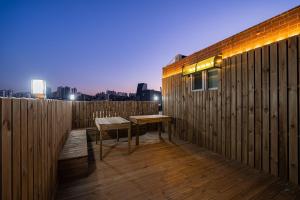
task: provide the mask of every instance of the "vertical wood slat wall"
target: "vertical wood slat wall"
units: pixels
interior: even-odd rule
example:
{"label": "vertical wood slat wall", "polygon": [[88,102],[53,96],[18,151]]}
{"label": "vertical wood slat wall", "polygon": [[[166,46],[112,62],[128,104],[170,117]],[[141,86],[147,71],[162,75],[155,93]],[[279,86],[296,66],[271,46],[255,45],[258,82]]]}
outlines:
{"label": "vertical wood slat wall", "polygon": [[136,115],[143,115],[158,114],[158,103],[153,101],[85,101],[87,102],[81,101],[74,101],[72,105],[73,109],[72,116],[72,129],[80,128],[84,128],[91,127],[95,126],[94,117],[110,117],[119,116],[127,119],[131,116]]}
{"label": "vertical wood slat wall", "polygon": [[56,176],[58,155],[69,131],[71,130],[72,110],[71,102],[48,100],[20,99],[0,98],[0,182],[0,195],[2,200],[19,199],[53,199],[56,186]]}
{"label": "vertical wood slat wall", "polygon": [[223,60],[220,72],[220,84],[218,90],[191,92],[191,78],[178,74],[162,79],[163,89],[163,113],[174,117],[173,134],[181,139],[186,140],[221,154],[230,159],[237,160],[252,167],[283,178],[299,184],[299,142],[300,93],[299,89],[300,81],[300,39],[298,35],[293,37],[239,54]]}

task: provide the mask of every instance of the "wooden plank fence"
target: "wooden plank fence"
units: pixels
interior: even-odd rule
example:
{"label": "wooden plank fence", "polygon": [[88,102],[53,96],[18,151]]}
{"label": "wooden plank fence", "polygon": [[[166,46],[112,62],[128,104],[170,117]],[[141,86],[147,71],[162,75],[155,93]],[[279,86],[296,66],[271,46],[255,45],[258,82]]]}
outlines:
{"label": "wooden plank fence", "polygon": [[77,102],[50,100],[20,99],[10,98],[0,98],[0,184],[0,195],[2,200],[19,199],[54,199],[55,190],[57,185],[57,162],[59,153],[63,146],[68,134],[72,128],[84,128],[94,126],[94,117],[100,117],[120,116],[127,118],[131,115],[158,114],[158,102],[136,102],[132,101],[124,102],[100,101],[90,102]]}
{"label": "wooden plank fence", "polygon": [[[299,36],[294,36],[287,39],[248,51],[223,60],[220,72],[220,82],[218,90],[191,91],[191,78],[177,74],[162,80],[163,90],[163,113],[174,117],[173,135],[219,153],[230,159],[237,160],[252,167],[283,178],[299,184],[299,142],[300,90],[300,40]],[[190,138],[190,133],[196,134]]]}
{"label": "wooden plank fence", "polygon": [[127,119],[133,115],[141,115],[158,114],[158,103],[152,101],[146,102],[148,101],[91,101],[87,102],[81,101],[74,101],[72,105],[73,110],[72,117],[72,125],[73,129],[81,128],[94,127],[95,123],[94,121],[95,117],[110,117],[119,116]]}
{"label": "wooden plank fence", "polygon": [[20,99],[0,98],[0,179],[1,183],[0,192],[1,199],[5,200],[16,199],[53,199],[57,180],[57,161],[59,153],[69,131],[71,130],[72,110],[71,102],[48,100]]}

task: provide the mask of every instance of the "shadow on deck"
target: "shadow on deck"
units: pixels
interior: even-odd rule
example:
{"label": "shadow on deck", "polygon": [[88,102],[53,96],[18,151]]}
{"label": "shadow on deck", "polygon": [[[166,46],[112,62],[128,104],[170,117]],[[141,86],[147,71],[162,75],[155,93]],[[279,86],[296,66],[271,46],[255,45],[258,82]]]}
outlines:
{"label": "shadow on deck", "polygon": [[[166,138],[160,142],[158,135],[155,133],[148,133],[140,137],[140,146],[136,148],[133,144],[133,151],[129,156],[127,153],[127,143],[125,139],[117,145],[113,145],[115,141],[113,140],[105,141],[104,144],[113,146],[104,148],[104,160],[101,162],[99,158],[99,146],[93,142],[89,143],[89,172],[87,177],[63,183],[60,184],[57,193],[57,199],[164,199],[259,199],[263,200],[268,199],[300,199],[300,191],[299,187],[283,181],[269,175],[243,165],[235,161],[227,160],[216,154],[208,151],[195,145],[182,141],[177,140],[173,143],[169,143]],[[168,135],[163,134],[164,138]]]}

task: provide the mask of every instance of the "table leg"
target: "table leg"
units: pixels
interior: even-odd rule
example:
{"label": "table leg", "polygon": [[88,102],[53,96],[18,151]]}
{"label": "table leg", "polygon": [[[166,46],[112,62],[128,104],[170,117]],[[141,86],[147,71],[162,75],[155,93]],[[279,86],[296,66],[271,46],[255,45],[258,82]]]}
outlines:
{"label": "table leg", "polygon": [[136,145],[139,145],[139,133],[140,131],[138,123],[137,125],[136,138]]}
{"label": "table leg", "polygon": [[104,159],[102,157],[102,131],[100,131],[100,160]]}
{"label": "table leg", "polygon": [[171,121],[169,121],[168,124],[168,133],[169,141],[171,141],[171,134],[172,136],[171,127]]}
{"label": "table leg", "polygon": [[119,142],[119,130],[117,128],[117,142]]}
{"label": "table leg", "polygon": [[97,130],[96,135],[96,144],[98,144],[98,140],[100,132],[99,134]]}
{"label": "table leg", "polygon": [[128,129],[128,154],[130,154],[131,150],[131,124]]}
{"label": "table leg", "polygon": [[159,124],[158,122],[158,130],[160,140],[161,138],[161,127],[162,127],[160,122]]}

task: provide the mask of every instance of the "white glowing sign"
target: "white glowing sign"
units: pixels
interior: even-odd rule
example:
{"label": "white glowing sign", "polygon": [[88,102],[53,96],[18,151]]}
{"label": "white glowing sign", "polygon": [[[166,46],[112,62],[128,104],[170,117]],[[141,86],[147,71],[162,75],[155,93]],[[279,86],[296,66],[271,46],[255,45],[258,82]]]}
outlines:
{"label": "white glowing sign", "polygon": [[46,93],[46,82],[43,80],[32,80],[31,83],[31,93],[37,95],[45,95]]}

